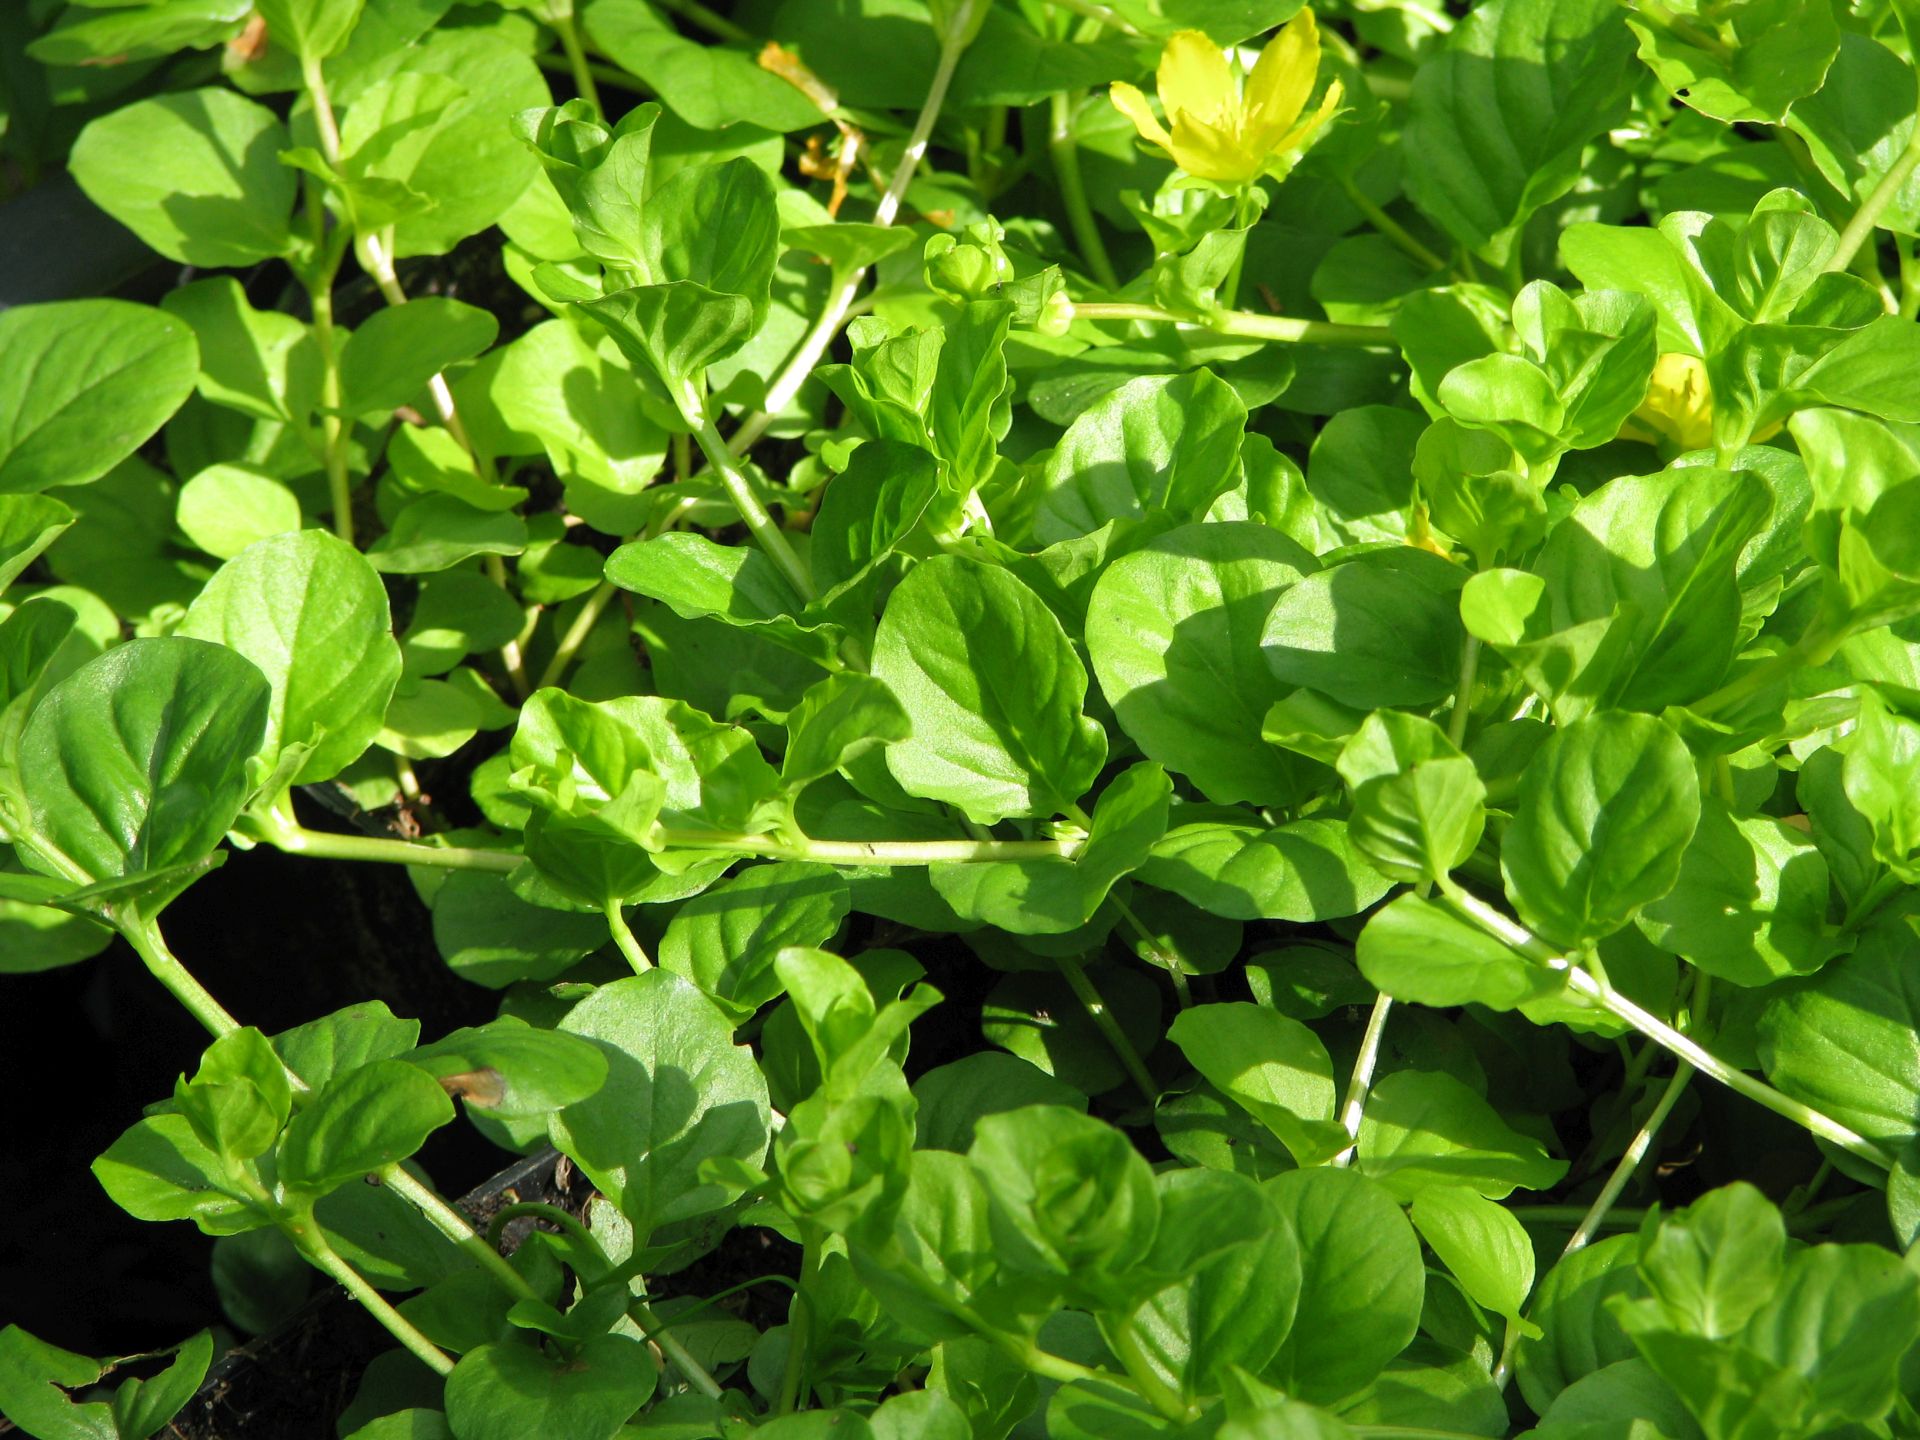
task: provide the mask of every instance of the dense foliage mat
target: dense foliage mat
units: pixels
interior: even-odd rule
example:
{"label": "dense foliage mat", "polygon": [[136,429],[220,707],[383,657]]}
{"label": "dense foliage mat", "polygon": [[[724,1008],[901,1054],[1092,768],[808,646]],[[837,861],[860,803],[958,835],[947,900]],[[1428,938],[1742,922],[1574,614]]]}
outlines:
{"label": "dense foliage mat", "polygon": [[[1920,267],[1920,10],[1900,0],[1340,0],[1317,15],[1288,0],[543,0],[31,0],[0,15],[9,175],[58,169],[173,267],[159,304],[87,297],[0,313],[0,970],[142,961],[213,1042],[93,1166],[127,1211],[219,1235],[215,1275],[236,1330],[271,1328],[313,1265],[366,1306],[401,1347],[368,1370],[341,1436],[905,1440],[1534,1436],[1547,1440],[1920,1436]],[[223,1008],[165,936],[166,906],[228,854],[263,845],[329,864],[408,865],[448,967],[500,995],[497,1020],[436,1037],[374,998],[271,1037]],[[205,1332],[168,1357],[82,1358],[37,1340],[0,1330],[0,1410],[36,1437],[147,1437],[187,1404],[216,1347]],[[460,1109],[507,1153],[555,1145],[598,1192],[584,1222],[554,1208],[509,1261],[409,1161]],[[732,1252],[742,1284],[697,1284]]]}

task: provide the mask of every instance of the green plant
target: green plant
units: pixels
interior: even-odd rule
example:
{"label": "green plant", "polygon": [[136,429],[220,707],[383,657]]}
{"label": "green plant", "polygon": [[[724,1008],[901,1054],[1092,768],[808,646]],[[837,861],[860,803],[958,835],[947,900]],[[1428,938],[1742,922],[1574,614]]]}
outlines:
{"label": "green plant", "polygon": [[[102,57],[146,66],[74,140],[70,167],[94,202],[174,262],[293,279],[286,306],[226,273],[190,279],[153,306],[85,299],[0,315],[0,824],[7,969],[78,962],[119,936],[214,1038],[196,1067],[94,1166],[123,1207],[314,1265],[351,1291],[444,1387],[363,1390],[354,1435],[1094,1440],[1294,1436],[1783,1437],[1920,1434],[1920,995],[1910,979],[1920,842],[1919,130],[1910,7],[1807,0],[1484,0],[1463,17],[1413,0],[1328,6],[1178,0],[754,6],[293,1],[68,8],[31,45],[53,94]],[[411,868],[453,969],[502,993],[500,1019],[432,1040],[373,1001],[270,1037],[229,1015],[167,944],[165,907],[236,846]],[[557,1145],[599,1192],[503,1258],[408,1162],[458,1100],[508,1150]],[[212,1347],[192,1341],[162,1380],[73,1403],[102,1370],[11,1327],[0,1334],[0,1407],[39,1436],[150,1434],[199,1379]],[[743,1313],[675,1278],[747,1228],[784,1236],[799,1259],[747,1282],[790,1298]],[[497,259],[506,279],[490,306],[402,288],[450,252]],[[320,829],[311,796],[423,817],[418,841]],[[1243,87],[1225,51],[1285,25]],[[1655,1173],[1689,1141],[1706,1184]],[[1134,84],[1156,65],[1167,130]]]}

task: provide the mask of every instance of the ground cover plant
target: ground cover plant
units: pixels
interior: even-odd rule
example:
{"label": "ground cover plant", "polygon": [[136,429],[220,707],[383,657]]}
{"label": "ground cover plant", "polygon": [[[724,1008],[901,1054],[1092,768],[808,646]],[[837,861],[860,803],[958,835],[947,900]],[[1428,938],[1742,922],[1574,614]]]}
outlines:
{"label": "ground cover plant", "polygon": [[[305,1265],[345,1287],[394,1337],[336,1428],[342,1436],[932,1440],[1508,1436],[1707,1440],[1920,1435],[1920,909],[1920,96],[1911,5],[1821,0],[1355,0],[1310,11],[1288,0],[671,0],[91,0],[16,9],[6,148],[16,177],[56,166],[178,271],[158,303],[82,298],[0,313],[0,969],[141,963],[212,1039],[93,1169],[133,1215],[212,1233],[234,1325],[266,1329]],[[232,852],[263,846],[329,864],[407,865],[447,966],[500,995],[497,1020],[433,1037],[375,998],[271,1036],[226,1010],[167,940],[166,906]],[[205,1332],[166,1357],[86,1358],[43,1343],[26,1314],[0,1333],[0,1410],[32,1436],[147,1437],[187,1405],[216,1348]],[[558,1210],[507,1259],[408,1161],[458,1110],[509,1153],[555,1146],[598,1192],[583,1221]],[[701,1289],[698,1261],[752,1255],[743,1283]]]}

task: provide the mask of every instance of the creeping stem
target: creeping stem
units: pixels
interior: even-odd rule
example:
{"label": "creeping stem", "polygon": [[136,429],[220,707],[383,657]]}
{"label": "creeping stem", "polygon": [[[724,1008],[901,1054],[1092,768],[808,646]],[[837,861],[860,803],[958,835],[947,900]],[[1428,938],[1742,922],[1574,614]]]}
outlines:
{"label": "creeping stem", "polygon": [[436,1346],[381,1295],[375,1288],[332,1249],[317,1224],[306,1223],[295,1228],[291,1236],[303,1257],[346,1289],[406,1349],[442,1377],[450,1374],[454,1367],[453,1359]]}
{"label": "creeping stem", "polygon": [[755,541],[785,576],[794,591],[804,602],[813,600],[815,592],[810,571],[801,561],[755,490],[751,480],[696,397],[679,401],[683,416],[694,428],[695,438]]}
{"label": "creeping stem", "polygon": [[1048,144],[1061,201],[1070,223],[1079,250],[1095,280],[1108,291],[1118,291],[1120,283],[1088,201],[1073,128],[1076,96],[1063,91],[1054,93],[1050,100]]}
{"label": "creeping stem", "polygon": [[625,917],[623,905],[618,898],[608,900],[603,909],[610,933],[617,947],[637,975],[653,968],[652,962],[634,935]]}
{"label": "creeping stem", "polygon": [[1871,235],[1881,216],[1920,164],[1920,123],[1916,123],[1906,146],[1863,201],[1840,235],[1835,250],[1824,268],[1830,274],[1849,269],[1856,255]]}
{"label": "creeping stem", "polygon": [[[769,389],[762,411],[744,422],[731,440],[734,455],[743,454],[793,400],[818,363],[845,319],[868,269],[862,266],[845,277],[833,290],[821,314]],[[935,73],[903,154],[870,222],[881,227],[891,225],[924,155],[966,43],[951,37],[943,37]],[[709,463],[715,463],[712,450],[708,449]]]}
{"label": "creeping stem", "polygon": [[1396,343],[1388,327],[1340,324],[1224,309],[1201,317],[1183,316],[1158,305],[1116,302],[1110,303],[1077,303],[1073,305],[1073,318],[1098,321],[1123,320],[1173,324],[1227,336],[1284,342],[1365,347],[1393,347]]}
{"label": "creeping stem", "polygon": [[1891,1168],[1891,1160],[1878,1145],[1827,1115],[1787,1095],[1709,1053],[1702,1046],[1575,964],[1514,920],[1446,877],[1440,886],[1459,908],[1490,934],[1518,952],[1562,974],[1569,989],[1598,1009],[1604,1010],[1711,1078],[1836,1146],[1883,1170]]}
{"label": "creeping stem", "polygon": [[[838,841],[660,828],[659,841],[662,848],[719,852],[773,859],[804,860],[843,866],[921,866],[939,863],[984,863],[1077,858],[1084,843],[1077,840],[1030,840]],[[283,851],[315,857],[507,873],[524,861],[519,852],[433,845],[393,839],[315,831],[290,822],[273,826],[259,837]]]}

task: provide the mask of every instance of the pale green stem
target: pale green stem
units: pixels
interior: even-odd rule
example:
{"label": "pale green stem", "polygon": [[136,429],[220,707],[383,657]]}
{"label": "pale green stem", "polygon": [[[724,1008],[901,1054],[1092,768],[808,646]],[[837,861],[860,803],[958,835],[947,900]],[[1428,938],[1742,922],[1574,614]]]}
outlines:
{"label": "pale green stem", "polygon": [[1880,1169],[1891,1169],[1891,1159],[1874,1143],[1816,1109],[1794,1099],[1711,1054],[1695,1042],[1552,949],[1523,926],[1445,876],[1439,882],[1448,897],[1484,929],[1519,952],[1561,974],[1571,992],[1623,1022],[1711,1078]]}
{"label": "pale green stem", "polygon": [[697,0],[659,0],[661,8],[688,20],[721,39],[741,43],[750,43],[755,39],[749,31]]}
{"label": "pale green stem", "polygon": [[1361,190],[1351,177],[1343,176],[1340,182],[1343,192],[1374,228],[1386,239],[1418,264],[1434,271],[1446,269],[1449,262],[1422,242]]}
{"label": "pale green stem", "polygon": [[625,918],[623,908],[619,900],[615,899],[607,903],[603,911],[614,942],[636,974],[644,973],[653,968],[652,962],[634,935]]}
{"label": "pale green stem", "polygon": [[1122,918],[1134,931],[1156,966],[1166,971],[1173,985],[1180,1008],[1190,1008],[1193,1003],[1191,987],[1177,957],[1164,951],[1156,938],[1123,900],[1110,896]]}
{"label": "pale green stem", "polygon": [[610,582],[603,582],[590,595],[574,617],[538,681],[538,688],[557,686],[618,588]]}
{"label": "pale green stem", "polygon": [[239,1023],[186,969],[167,945],[156,923],[137,917],[119,929],[152,974],[185,1009],[216,1039],[240,1029]]}
{"label": "pale green stem", "polygon": [[680,404],[684,418],[695,427],[696,439],[749,532],[803,601],[811,601],[816,593],[810,571],[802,562],[756,492],[752,482],[697,400],[690,396]]}
{"label": "pale green stem", "polygon": [[325,260],[326,241],[318,181],[308,176],[305,187],[315,230],[316,271],[302,278],[306,279],[315,343],[321,367],[320,398],[324,409],[320,421],[323,462],[335,535],[350,545],[355,542],[349,463],[347,422],[337,413],[343,396],[333,314],[332,286],[334,267]]}
{"label": "pale green stem", "polygon": [[1142,33],[1132,22],[1122,15],[1096,0],[1043,0],[1050,6],[1092,20],[1130,38],[1139,38]]}
{"label": "pale green stem", "polygon": [[524,860],[518,852],[431,845],[395,839],[314,831],[292,823],[273,827],[263,838],[282,851],[311,857],[427,866],[436,868],[510,872]]}
{"label": "pale green stem", "polygon": [[1226,309],[1198,319],[1183,316],[1156,305],[1118,302],[1074,303],[1073,318],[1096,321],[1125,320],[1172,324],[1229,336],[1295,343],[1369,347],[1392,347],[1396,343],[1390,330],[1383,326],[1351,325],[1267,315]]}
{"label": "pale green stem", "polygon": [[1089,1017],[1114,1051],[1132,1081],[1150,1106],[1158,1099],[1159,1091],[1136,1048],[1121,1028],[1077,957],[1060,957],[1056,963]]}
{"label": "pale green stem", "polygon": [[[787,408],[813,371],[846,317],[867,270],[862,266],[837,282],[820,316],[768,390],[762,413],[748,419],[734,438],[734,453],[740,454],[764,432],[771,419]],[[891,226],[927,148],[934,125],[943,107],[956,68],[966,46],[943,39],[934,75],[904,152],[869,224]]]}
{"label": "pale green stem", "polygon": [[1448,740],[1457,749],[1463,748],[1466,729],[1470,719],[1473,694],[1482,645],[1478,637],[1468,635],[1462,645],[1460,676],[1448,724]]}
{"label": "pale green stem", "polygon": [[405,1348],[443,1378],[453,1370],[455,1362],[424,1335],[330,1247],[318,1225],[297,1226],[292,1236],[302,1255],[347,1290]]}
{"label": "pale green stem", "polygon": [[[1393,1005],[1392,997],[1380,992],[1373,1004],[1344,1099],[1340,1119],[1350,1138],[1357,1142],[1366,1100],[1382,1046],[1388,1017]],[[1331,1159],[1332,1166],[1344,1167],[1350,1164],[1356,1152],[1352,1145]]]}
{"label": "pale green stem", "polygon": [[[1650,1114],[1634,1136],[1600,1192],[1582,1216],[1560,1255],[1562,1261],[1587,1245],[1602,1226],[1613,1205],[1646,1158],[1660,1130],[1696,1072],[1690,1064],[1681,1061]],[[1509,1321],[1500,1357],[1492,1375],[1496,1388],[1504,1392],[1511,1378],[1514,1356],[1520,1334],[1519,1328]]]}
{"label": "pale green stem", "polygon": [[553,15],[551,23],[559,38],[573,79],[580,97],[588,102],[597,113],[605,114],[592,68],[582,45],[570,0],[567,4]]}
{"label": "pale green stem", "polygon": [[519,1298],[539,1299],[531,1284],[513,1268],[509,1261],[479,1235],[459,1210],[396,1163],[386,1166],[375,1172],[384,1186],[415,1207],[429,1223],[492,1276],[503,1289]]}
{"label": "pale green stem", "polygon": [[1920,163],[1920,122],[1916,122],[1907,144],[1862,203],[1840,234],[1836,249],[1824,267],[1828,273],[1843,272],[1850,268],[1857,253],[1870,237],[1880,218]]}
{"label": "pale green stem", "polygon": [[716,1400],[722,1398],[723,1390],[709,1370],[693,1356],[644,1300],[636,1300],[629,1308],[648,1339],[652,1341],[690,1384],[709,1399]]}
{"label": "pale green stem", "polygon": [[[712,851],[783,860],[805,860],[841,866],[919,866],[943,863],[984,863],[1077,858],[1085,843],[1078,840],[831,841],[800,837],[790,841],[770,836],[662,828],[658,833],[662,848]],[[292,823],[264,826],[261,838],[283,851],[316,857],[507,873],[523,862],[518,852],[431,845],[401,840],[313,831]]]}
{"label": "pale green stem", "polygon": [[1095,280],[1107,291],[1118,291],[1120,283],[1088,201],[1073,129],[1074,97],[1065,91],[1055,93],[1050,100],[1049,149],[1061,201],[1080,252]]}

